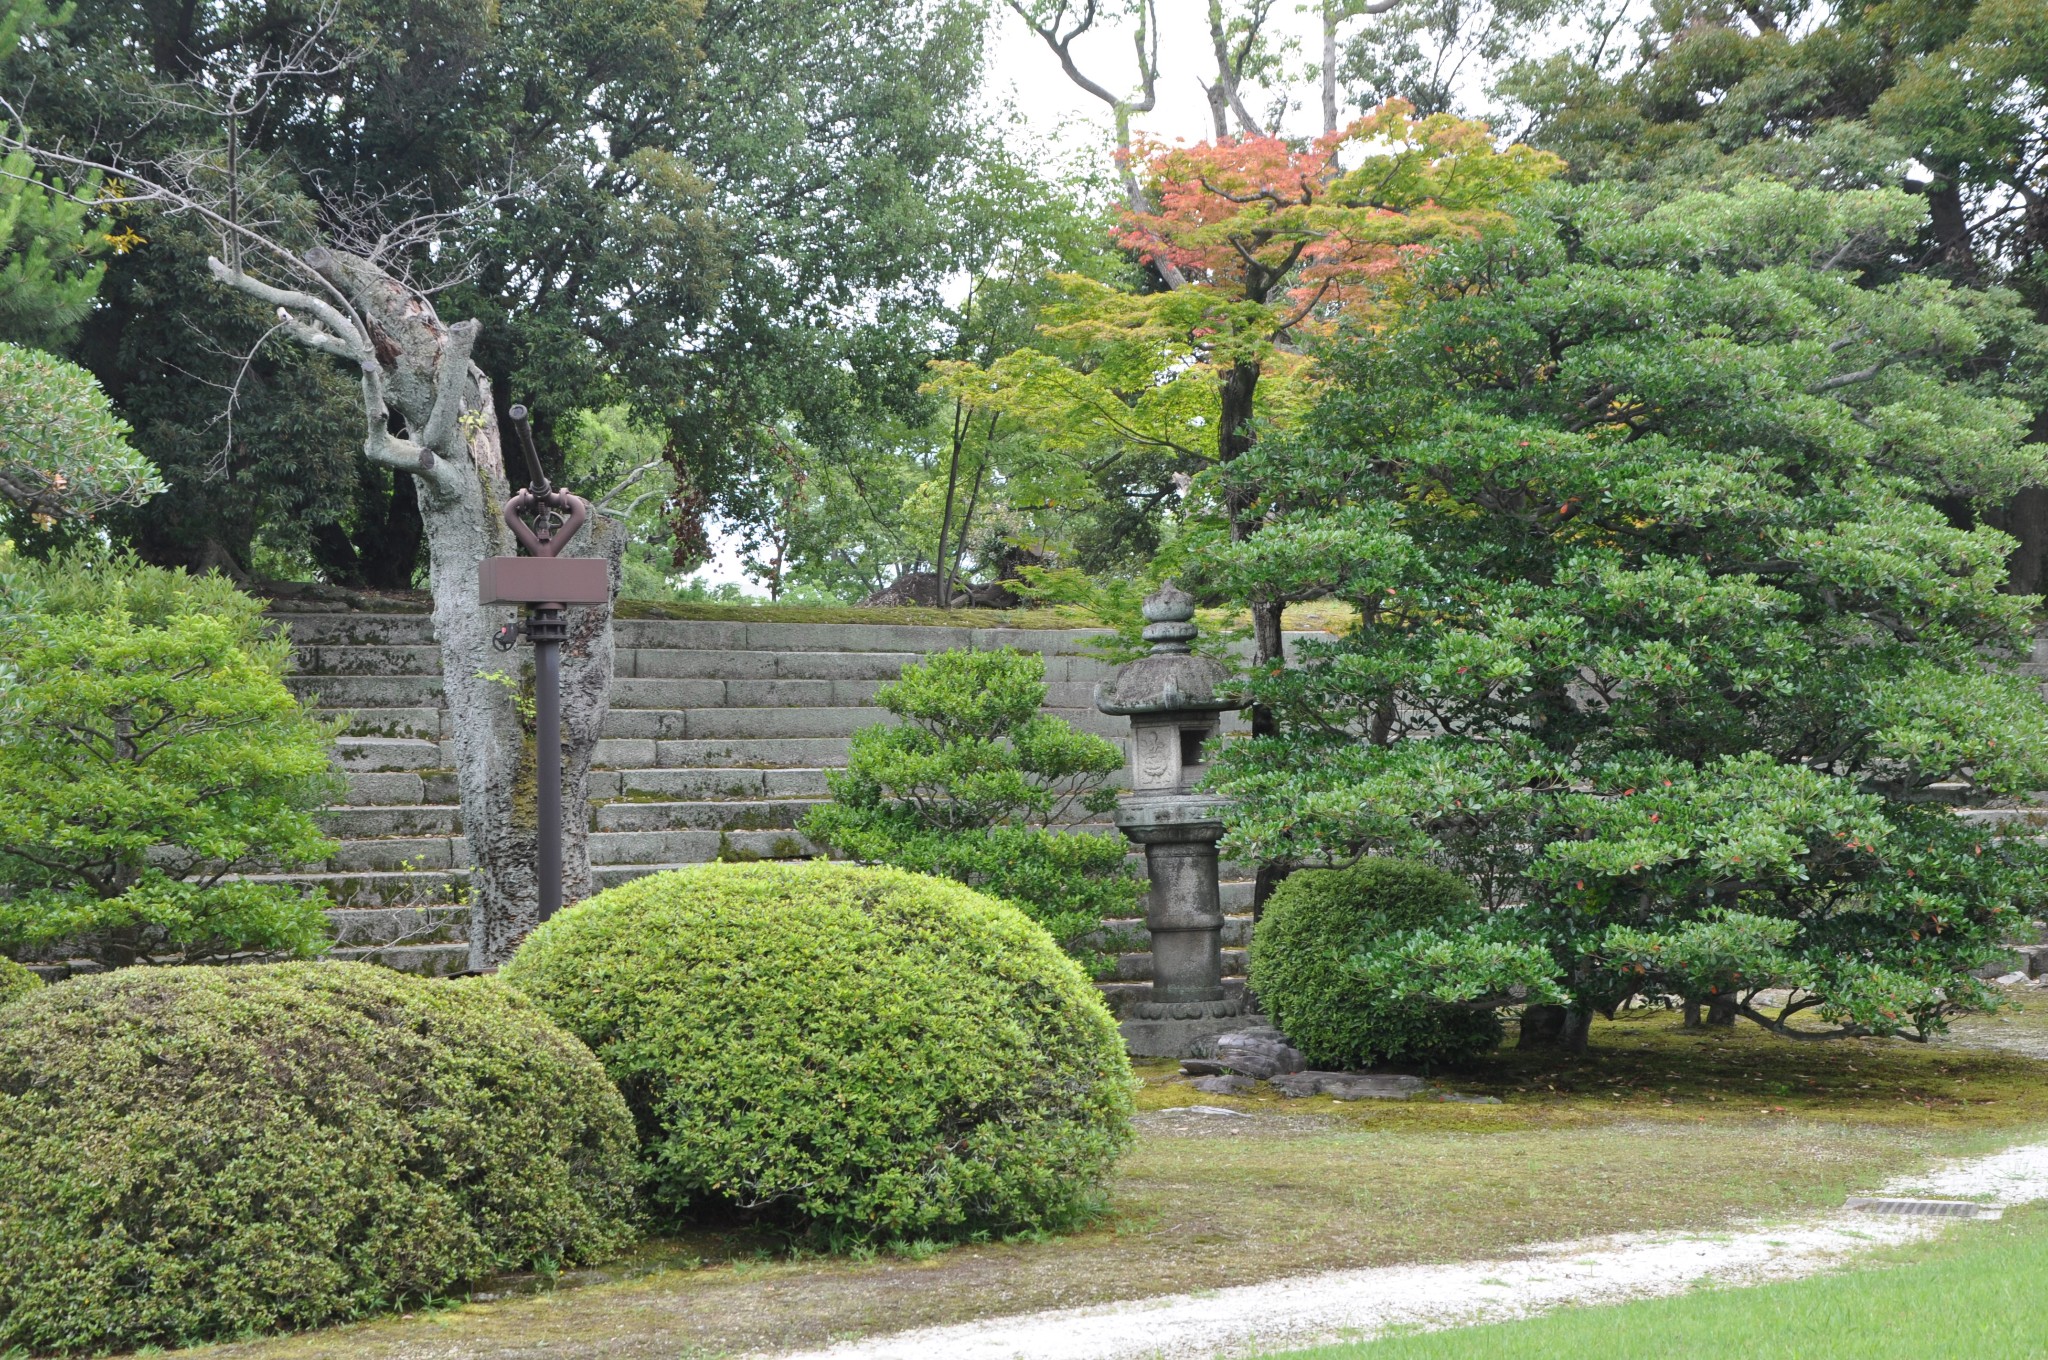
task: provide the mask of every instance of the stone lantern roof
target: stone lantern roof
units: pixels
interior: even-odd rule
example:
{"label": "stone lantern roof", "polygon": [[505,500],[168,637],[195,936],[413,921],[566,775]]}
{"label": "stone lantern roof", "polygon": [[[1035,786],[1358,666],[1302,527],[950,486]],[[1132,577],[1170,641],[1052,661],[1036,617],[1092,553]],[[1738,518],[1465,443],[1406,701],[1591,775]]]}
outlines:
{"label": "stone lantern roof", "polygon": [[1169,581],[1142,603],[1147,624],[1141,636],[1152,645],[1152,653],[1122,667],[1112,680],[1095,686],[1094,702],[1099,711],[1111,715],[1165,714],[1173,712],[1212,713],[1243,708],[1242,700],[1223,692],[1231,677],[1228,668],[1212,658],[1192,654],[1191,646],[1200,629],[1193,621],[1194,599]]}

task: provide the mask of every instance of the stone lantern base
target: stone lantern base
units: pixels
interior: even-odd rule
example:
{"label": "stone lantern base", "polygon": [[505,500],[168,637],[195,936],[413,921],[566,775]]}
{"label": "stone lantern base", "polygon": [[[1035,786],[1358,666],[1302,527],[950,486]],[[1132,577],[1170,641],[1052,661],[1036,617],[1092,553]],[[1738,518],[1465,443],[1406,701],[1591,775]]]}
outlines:
{"label": "stone lantern base", "polygon": [[1141,1057],[1199,1057],[1218,1034],[1266,1024],[1262,1017],[1247,1016],[1243,1000],[1227,994],[1222,976],[1220,943],[1224,917],[1219,896],[1217,844],[1225,830],[1210,799],[1184,797],[1131,799],[1115,815],[1119,831],[1145,850],[1149,884],[1146,919],[1152,947],[1154,979],[1150,995],[1129,1005],[1120,1027],[1128,1052]]}

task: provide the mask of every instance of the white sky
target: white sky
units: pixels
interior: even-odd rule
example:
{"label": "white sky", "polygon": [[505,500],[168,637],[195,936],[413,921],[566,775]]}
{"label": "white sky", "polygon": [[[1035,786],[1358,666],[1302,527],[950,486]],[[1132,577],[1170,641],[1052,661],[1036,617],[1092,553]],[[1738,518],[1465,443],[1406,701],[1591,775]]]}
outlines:
{"label": "white sky", "polygon": [[[991,92],[999,97],[1007,94],[1035,133],[1049,135],[1077,116],[1085,118],[1105,140],[1111,127],[1106,105],[1076,87],[1064,74],[1054,53],[1006,4],[996,0],[997,20],[991,50]],[[1164,139],[1204,140],[1213,134],[1208,106],[1197,78],[1214,70],[1207,24],[1207,0],[1157,0],[1160,25],[1158,108],[1135,119],[1136,129]],[[1295,94],[1307,106],[1297,108],[1284,127],[1289,132],[1314,132],[1308,123],[1317,117],[1316,92],[1307,85],[1306,64],[1320,58],[1320,6],[1299,3],[1278,8],[1270,21],[1275,33],[1298,44],[1285,63],[1297,76]],[[1117,94],[1136,91],[1137,69],[1128,29],[1112,29],[1077,40],[1072,51],[1082,72]],[[1260,117],[1266,110],[1256,101],[1248,101]]]}

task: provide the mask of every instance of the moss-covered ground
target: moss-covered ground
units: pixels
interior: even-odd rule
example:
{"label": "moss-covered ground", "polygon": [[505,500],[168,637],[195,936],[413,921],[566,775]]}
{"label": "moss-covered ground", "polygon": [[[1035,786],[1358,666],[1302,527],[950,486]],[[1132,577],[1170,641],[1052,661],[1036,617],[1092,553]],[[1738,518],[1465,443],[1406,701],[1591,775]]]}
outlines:
{"label": "moss-covered ground", "polygon": [[[712,1357],[1066,1305],[1239,1284],[1330,1268],[1490,1256],[1536,1242],[1609,1231],[1688,1227],[1838,1205],[1843,1195],[1937,1160],[2048,1135],[2048,1057],[2048,996],[2022,1011],[1965,1021],[1956,1040],[1932,1046],[1890,1041],[1792,1043],[1746,1028],[1687,1033],[1670,1012],[1649,1012],[1596,1026],[1593,1054],[1575,1061],[1504,1050],[1473,1070],[1437,1076],[1443,1087],[1502,1103],[1366,1102],[1202,1095],[1165,1063],[1144,1065],[1139,1142],[1114,1181],[1104,1217],[1090,1230],[1062,1238],[914,1248],[864,1259],[815,1257],[765,1234],[702,1231],[650,1244],[633,1260],[547,1282],[492,1281],[472,1300],[349,1328],[184,1353],[213,1360],[480,1360],[484,1357]],[[1236,1108],[1244,1117],[1189,1112],[1190,1105]]]}

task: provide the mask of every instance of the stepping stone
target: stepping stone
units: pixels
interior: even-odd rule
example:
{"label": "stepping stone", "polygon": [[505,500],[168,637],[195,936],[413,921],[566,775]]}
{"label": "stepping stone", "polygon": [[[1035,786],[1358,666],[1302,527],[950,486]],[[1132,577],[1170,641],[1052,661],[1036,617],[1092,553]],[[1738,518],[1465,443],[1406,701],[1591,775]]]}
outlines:
{"label": "stepping stone", "polygon": [[1234,1072],[1259,1079],[1266,1079],[1283,1074],[1300,1072],[1307,1066],[1303,1054],[1280,1039],[1270,1038],[1254,1032],[1233,1032],[1217,1036],[1213,1060]]}
{"label": "stepping stone", "polygon": [[1408,1099],[1424,1090],[1426,1083],[1420,1077],[1396,1075],[1341,1074],[1324,1074],[1318,1085],[1321,1093],[1341,1101],[1368,1099]]}
{"label": "stepping stone", "polygon": [[1225,1074],[1198,1077],[1189,1084],[1196,1090],[1211,1094],[1238,1095],[1250,1092],[1257,1085],[1252,1078],[1240,1075]]}

